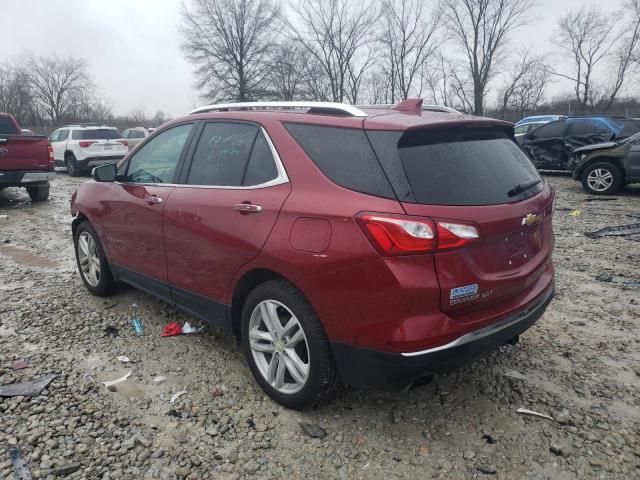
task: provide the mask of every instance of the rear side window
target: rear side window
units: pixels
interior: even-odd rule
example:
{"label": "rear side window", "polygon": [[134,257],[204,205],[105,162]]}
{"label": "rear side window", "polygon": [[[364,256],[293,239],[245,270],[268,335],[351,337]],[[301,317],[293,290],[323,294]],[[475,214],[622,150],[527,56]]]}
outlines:
{"label": "rear side window", "polygon": [[94,129],[72,130],[72,140],[105,140],[118,139],[122,138],[120,133],[117,129],[112,128],[108,129]]}
{"label": "rear side window", "polygon": [[[500,128],[453,128],[449,127],[407,131],[397,142],[396,164],[391,157],[389,142],[392,138],[388,132],[369,132],[379,156],[386,155],[387,159],[381,161],[387,170],[396,170],[396,177],[401,178],[400,172],[404,171],[414,199],[409,199],[406,193],[399,192],[399,198],[421,204],[444,205],[489,205],[515,202],[538,193],[543,188],[542,183],[516,196],[509,196],[508,192],[518,185],[540,179],[534,166],[508,133]],[[376,137],[386,135],[387,154],[378,151],[377,145],[381,143]],[[404,188],[403,184],[393,181],[396,188]]]}
{"label": "rear side window", "polygon": [[636,121],[629,119],[615,119],[611,122],[617,127],[617,129],[615,137],[618,139],[623,139],[632,136],[640,131],[640,125]]}
{"label": "rear side window", "polygon": [[564,133],[565,127],[565,120],[558,120],[560,121],[551,122],[535,130],[535,134],[537,138],[545,138],[562,137]]}
{"label": "rear side window", "polygon": [[613,126],[609,127],[600,119],[579,119],[571,121],[568,135],[573,136],[607,135],[613,134]]}
{"label": "rear side window", "polygon": [[14,124],[9,118],[10,117],[0,116],[0,134],[18,134],[20,133]]}
{"label": "rear side window", "polygon": [[275,179],[278,175],[277,168],[269,145],[262,131],[259,131],[250,156],[243,182],[243,186],[251,186],[263,184]]}
{"label": "rear side window", "polygon": [[235,123],[212,122],[206,124],[202,133],[195,152],[186,183],[193,185],[224,186],[242,186],[245,172],[254,143],[259,130],[257,126]]}
{"label": "rear side window", "polygon": [[388,198],[396,198],[370,145],[364,130],[297,124],[285,124],[286,128],[303,150],[326,176],[335,183],[346,188],[368,194]]}

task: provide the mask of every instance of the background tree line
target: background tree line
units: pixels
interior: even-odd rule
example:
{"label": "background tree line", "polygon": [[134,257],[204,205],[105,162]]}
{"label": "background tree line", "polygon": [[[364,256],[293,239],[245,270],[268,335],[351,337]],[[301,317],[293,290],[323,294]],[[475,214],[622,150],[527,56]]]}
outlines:
{"label": "background tree line", "polygon": [[[277,0],[193,0],[182,8],[183,49],[187,58],[196,67],[196,77],[204,99],[211,101],[243,101],[269,99],[293,100],[302,99],[357,103],[391,103],[413,96],[475,114],[489,113],[507,118],[557,106],[564,113],[609,112],[636,106],[626,93],[635,85],[639,60],[640,0],[630,0],[617,12],[608,7],[584,6],[559,17],[553,41],[563,53],[561,66],[557,67],[548,53],[515,49],[512,44],[513,33],[531,22],[536,0],[300,0],[284,3]],[[573,86],[571,95],[550,102],[546,97],[548,85],[561,79]]]}
{"label": "background tree line", "polygon": [[[608,113],[640,115],[635,89],[640,61],[640,0],[627,0],[619,10],[589,4],[558,16],[553,42],[560,56],[515,47],[512,34],[532,22],[537,0],[192,0],[182,6],[180,22],[184,54],[194,67],[197,86],[204,101],[307,100],[346,102],[356,104],[392,103],[413,96],[466,112],[515,120],[530,113]],[[12,112],[22,124],[44,131],[69,122],[100,122],[126,127],[137,125],[156,126],[167,119],[161,111],[150,119],[140,107],[125,116],[115,117],[111,103],[100,96],[84,60],[71,57],[40,57],[32,55],[0,66],[0,111]],[[566,93],[554,98],[547,97],[550,85],[562,80]]]}

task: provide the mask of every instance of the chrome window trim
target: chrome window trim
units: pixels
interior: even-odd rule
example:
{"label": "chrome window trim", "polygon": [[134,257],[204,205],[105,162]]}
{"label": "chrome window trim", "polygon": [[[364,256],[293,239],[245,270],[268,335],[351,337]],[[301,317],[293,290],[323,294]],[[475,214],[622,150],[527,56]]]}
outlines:
{"label": "chrome window trim", "polygon": [[269,146],[273,158],[276,164],[276,168],[278,173],[277,177],[267,182],[260,184],[248,186],[224,186],[198,185],[167,183],[147,183],[125,182],[114,182],[123,185],[157,186],[161,186],[179,188],[209,189],[224,190],[250,190],[267,188],[283,184],[289,183],[289,179],[280,157],[270,137],[264,127],[258,126],[265,137]]}

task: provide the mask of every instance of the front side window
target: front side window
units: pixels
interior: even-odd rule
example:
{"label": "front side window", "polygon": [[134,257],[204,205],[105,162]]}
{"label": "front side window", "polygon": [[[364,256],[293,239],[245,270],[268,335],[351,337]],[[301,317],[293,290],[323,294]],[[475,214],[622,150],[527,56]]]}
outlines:
{"label": "front side window", "polygon": [[49,138],[49,141],[53,143],[59,141],[60,135],[60,131],[55,131],[54,134],[53,132]]}
{"label": "front side window", "polygon": [[66,141],[68,137],[69,134],[69,130],[62,130],[59,132],[59,136],[57,141]]}
{"label": "front side window", "polygon": [[551,138],[562,137],[564,133],[565,127],[565,121],[560,119],[559,121],[551,122],[531,132],[537,138]]}
{"label": "front side window", "polygon": [[172,183],[179,160],[192,128],[193,124],[186,124],[171,128],[161,133],[140,148],[129,161],[125,181],[139,183]]}
{"label": "front side window", "polygon": [[189,185],[221,186],[242,186],[249,159],[259,131],[258,126],[236,123],[211,122],[205,125],[193,157],[187,180]]}

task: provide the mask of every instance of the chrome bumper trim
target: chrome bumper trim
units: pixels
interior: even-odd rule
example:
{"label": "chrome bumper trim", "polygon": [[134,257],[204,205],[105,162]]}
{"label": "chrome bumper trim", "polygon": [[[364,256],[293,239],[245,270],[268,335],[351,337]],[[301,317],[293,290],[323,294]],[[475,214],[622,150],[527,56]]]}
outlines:
{"label": "chrome bumper trim", "polygon": [[23,176],[20,183],[29,183],[47,181],[55,179],[55,172],[26,172]]}
{"label": "chrome bumper trim", "polygon": [[428,349],[414,352],[405,352],[401,353],[402,356],[409,357],[424,355],[441,351],[467,344],[481,339],[499,332],[524,320],[544,306],[553,294],[554,290],[553,286],[535,300],[533,304],[524,310],[499,322],[469,333],[465,334],[446,344]]}

